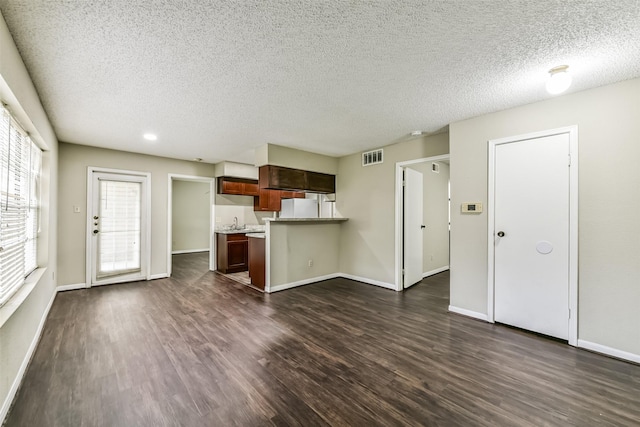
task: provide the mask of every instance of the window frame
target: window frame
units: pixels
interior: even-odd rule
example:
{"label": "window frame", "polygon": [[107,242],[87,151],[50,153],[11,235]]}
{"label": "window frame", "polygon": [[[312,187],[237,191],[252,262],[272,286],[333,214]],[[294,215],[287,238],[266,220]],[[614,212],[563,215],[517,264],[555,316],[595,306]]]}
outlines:
{"label": "window frame", "polygon": [[[41,209],[41,187],[43,151],[5,105],[0,105],[0,283],[0,309],[4,306],[30,281],[29,276],[39,268],[38,255]],[[10,244],[13,248],[12,252],[2,253]],[[19,159],[14,156],[12,150],[19,154]]]}

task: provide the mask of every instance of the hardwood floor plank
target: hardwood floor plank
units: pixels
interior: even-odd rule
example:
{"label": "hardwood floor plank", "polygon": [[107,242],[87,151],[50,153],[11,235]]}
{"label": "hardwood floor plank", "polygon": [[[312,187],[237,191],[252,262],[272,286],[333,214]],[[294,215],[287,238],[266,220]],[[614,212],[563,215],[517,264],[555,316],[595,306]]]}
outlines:
{"label": "hardwood floor plank", "polygon": [[640,366],[573,348],[567,344],[512,328],[487,323],[448,313],[448,271],[426,279],[408,290],[398,293],[344,279],[334,279],[274,294],[263,294],[208,270],[208,253],[174,256],[173,278],[100,287],[60,293],[54,302],[40,342],[6,422],[6,426],[423,426],[583,426],[592,425],[623,426],[640,425]]}

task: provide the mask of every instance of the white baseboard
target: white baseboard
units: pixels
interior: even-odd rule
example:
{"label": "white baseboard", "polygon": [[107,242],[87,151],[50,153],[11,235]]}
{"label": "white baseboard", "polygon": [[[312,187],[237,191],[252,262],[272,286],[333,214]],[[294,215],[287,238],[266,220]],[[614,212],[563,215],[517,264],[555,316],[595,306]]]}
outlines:
{"label": "white baseboard", "polygon": [[209,248],[206,248],[202,249],[198,249],[182,250],[172,251],[172,255],[183,254],[196,253],[205,252],[209,252]]}
{"label": "white baseboard", "polygon": [[486,314],[464,309],[450,305],[449,304],[448,310],[451,312],[455,313],[469,317],[481,320],[488,322],[488,317]]}
{"label": "white baseboard", "polygon": [[389,283],[353,275],[340,273],[336,277],[340,277],[369,284],[393,290],[397,290],[395,284]]}
{"label": "white baseboard", "polygon": [[422,276],[424,278],[443,272],[449,270],[449,265],[447,265],[442,267],[426,272],[424,272]]}
{"label": "white baseboard", "polygon": [[4,401],[0,410],[0,424],[4,423],[6,417],[17,392],[21,384],[32,357],[40,340],[43,329],[48,315],[57,294],[57,289],[53,294],[42,316],[38,327],[21,365],[12,385]]}
{"label": "white baseboard", "polygon": [[153,280],[166,278],[170,277],[168,273],[158,273],[160,274],[156,274],[150,275],[148,276],[147,280]]}
{"label": "white baseboard", "polygon": [[300,286],[335,278],[344,278],[356,281],[389,289],[396,290],[396,288],[394,284],[384,282],[353,275],[341,273],[334,273],[326,275],[307,279],[299,281],[273,286],[270,289],[270,293],[276,292]]}
{"label": "white baseboard", "polygon": [[636,363],[640,363],[640,355],[628,352],[610,347],[595,343],[579,339],[578,338],[577,345],[579,348],[583,348],[588,350],[606,355]]}
{"label": "white baseboard", "polygon": [[76,284],[60,285],[56,287],[56,292],[60,292],[74,290],[85,289],[89,287],[84,283],[78,283]]}
{"label": "white baseboard", "polygon": [[274,286],[270,286],[269,294],[270,293],[276,292],[296,287],[305,285],[310,284],[321,281],[336,278],[341,276],[336,273],[331,274],[302,280],[285,284],[278,285]]}

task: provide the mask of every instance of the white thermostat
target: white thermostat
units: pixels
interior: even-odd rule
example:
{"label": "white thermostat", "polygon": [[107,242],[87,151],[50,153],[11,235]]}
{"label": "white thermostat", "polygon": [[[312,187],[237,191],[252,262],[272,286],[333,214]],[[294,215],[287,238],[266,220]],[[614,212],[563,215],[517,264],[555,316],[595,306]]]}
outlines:
{"label": "white thermostat", "polygon": [[462,203],[461,208],[461,212],[464,213],[482,213],[482,203],[480,202],[474,202],[470,203],[469,202],[465,203]]}

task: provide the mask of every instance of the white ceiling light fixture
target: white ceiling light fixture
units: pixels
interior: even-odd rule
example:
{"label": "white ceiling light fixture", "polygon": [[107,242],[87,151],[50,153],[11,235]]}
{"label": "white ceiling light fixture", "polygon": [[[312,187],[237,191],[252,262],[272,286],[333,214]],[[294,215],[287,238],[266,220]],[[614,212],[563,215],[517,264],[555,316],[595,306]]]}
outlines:
{"label": "white ceiling light fixture", "polygon": [[546,83],[546,88],[547,92],[554,95],[562,93],[568,89],[572,82],[572,78],[568,71],[569,65],[560,65],[562,66],[557,66],[549,70],[549,77]]}
{"label": "white ceiling light fixture", "polygon": [[157,135],[156,135],[152,133],[145,133],[143,136],[144,139],[148,141],[155,141],[158,139]]}

